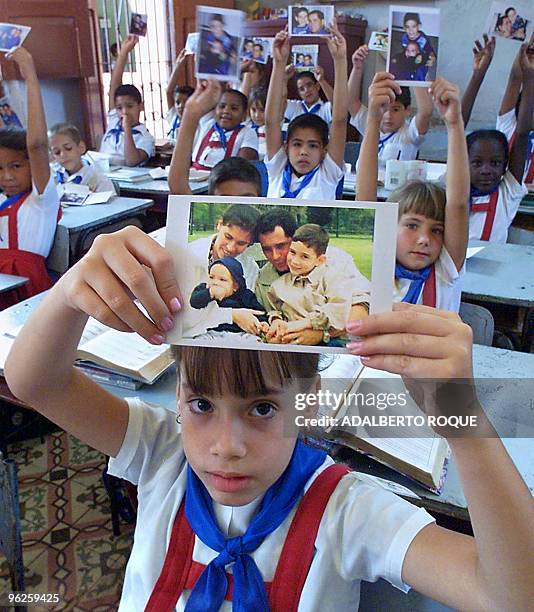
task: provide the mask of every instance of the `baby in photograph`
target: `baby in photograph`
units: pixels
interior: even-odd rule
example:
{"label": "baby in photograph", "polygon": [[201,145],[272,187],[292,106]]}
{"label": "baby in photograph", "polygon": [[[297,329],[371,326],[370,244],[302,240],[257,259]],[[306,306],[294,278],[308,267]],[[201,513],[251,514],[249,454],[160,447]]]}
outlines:
{"label": "baby in photograph", "polygon": [[[222,308],[245,308],[264,313],[256,315],[260,323],[260,335],[265,334],[269,328],[264,307],[260,303],[253,292],[246,287],[243,268],[240,262],[233,257],[226,256],[213,262],[208,269],[208,279],[206,283],[201,283],[194,288],[190,298],[190,305],[196,309],[202,309],[208,306],[210,302],[214,301]],[[213,337],[220,336],[220,332],[238,333],[249,338],[254,338],[254,336],[245,332],[236,323],[223,323],[214,328],[208,329],[208,336]],[[216,336],[211,332],[217,332]]]}
{"label": "baby in photograph", "polygon": [[330,332],[343,332],[347,324],[351,307],[351,290],[347,286],[346,280],[331,268],[326,266],[326,251],[329,241],[329,233],[318,224],[306,224],[299,227],[294,233],[287,258],[288,271],[272,283],[267,295],[276,310],[270,312],[268,317],[270,326],[267,335],[267,342],[279,343],[285,334],[310,329],[323,331],[323,345],[334,346],[344,346],[344,340],[330,338]]}
{"label": "baby in photograph", "polygon": [[427,69],[423,62],[423,56],[420,48],[417,42],[413,41],[409,41],[401,52],[392,57],[391,62],[391,69],[397,80],[425,81]]}

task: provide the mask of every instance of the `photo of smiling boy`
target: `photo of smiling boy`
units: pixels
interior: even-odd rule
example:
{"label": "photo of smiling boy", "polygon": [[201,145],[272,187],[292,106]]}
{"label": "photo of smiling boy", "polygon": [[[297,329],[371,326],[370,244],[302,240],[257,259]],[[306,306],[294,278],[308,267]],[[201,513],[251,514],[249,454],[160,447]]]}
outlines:
{"label": "photo of smiling boy", "polygon": [[198,6],[197,11],[197,25],[200,35],[198,49],[195,56],[196,64],[196,78],[217,78],[221,80],[239,80],[239,55],[241,39],[241,34],[243,27],[243,13],[239,11]]}
{"label": "photo of smiling boy", "polygon": [[309,28],[308,9],[304,7],[296,7],[293,11],[293,16],[294,22],[292,26],[292,35],[305,34],[309,34]]}

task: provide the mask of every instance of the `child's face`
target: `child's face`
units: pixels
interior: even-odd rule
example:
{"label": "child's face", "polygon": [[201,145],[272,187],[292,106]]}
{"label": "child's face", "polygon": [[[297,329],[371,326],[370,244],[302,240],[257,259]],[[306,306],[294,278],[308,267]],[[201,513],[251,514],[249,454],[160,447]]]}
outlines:
{"label": "child's face", "polygon": [[59,163],[64,168],[71,174],[78,172],[83,166],[81,157],[85,151],[85,144],[82,140],[78,145],[68,134],[56,134],[49,139],[52,156],[55,162]]}
{"label": "child's face", "polygon": [[513,25],[514,20],[515,21],[517,13],[515,10],[516,9],[511,8],[506,14],[506,15],[510,20]]}
{"label": "child's face", "polygon": [[417,38],[419,34],[419,24],[414,20],[408,19],[410,20],[407,20],[404,26],[405,31],[409,39],[413,40]]}
{"label": "child's face", "polygon": [[323,144],[317,132],[312,128],[296,128],[293,132],[289,141],[286,145],[286,150],[290,163],[298,174],[302,175],[311,171],[321,163],[326,155],[327,149]]}
{"label": "child's face", "polygon": [[411,270],[419,270],[424,268],[436,261],[443,245],[444,227],[443,223],[420,214],[410,212],[402,215],[398,221],[396,255],[396,260],[405,267]]}
{"label": "child's face", "polygon": [[210,26],[211,31],[214,35],[215,37],[220,38],[223,36],[224,31],[224,27],[223,23],[217,20],[212,20]]}
{"label": "child's face", "polygon": [[254,46],[252,41],[247,41],[244,45],[244,51],[250,53],[254,50],[253,49]]}
{"label": "child's face", "polygon": [[[315,103],[319,100],[320,84],[309,77],[305,76],[297,79],[297,87],[298,93],[301,99],[309,106]],[[306,58],[304,58],[304,63],[306,63]]]}
{"label": "child's face", "polygon": [[199,396],[189,388],[183,376],[178,393],[183,444],[188,463],[202,482],[215,502],[225,505],[238,506],[247,504],[262,495],[282,474],[288,465],[294,449],[297,432],[293,416],[296,393],[303,391],[297,382],[286,383],[282,388],[275,382],[276,378],[265,371],[264,375],[267,381],[272,380],[271,391],[265,396],[238,396],[226,391],[222,396]]}
{"label": "child's face", "polygon": [[380,130],[384,133],[390,133],[399,129],[404,123],[409,114],[409,108],[404,106],[401,102],[397,101],[388,105],[381,121]]}
{"label": "child's face", "polygon": [[253,58],[256,59],[260,58],[261,57],[263,52],[261,46],[257,45],[255,45],[253,49]]}
{"label": "child's face", "polygon": [[324,264],[326,260],[326,255],[318,255],[312,247],[308,247],[303,242],[292,241],[289,250],[287,258],[287,264],[289,269],[292,274],[301,276],[309,274],[314,269],[318,266]]}
{"label": "child's face", "polygon": [[297,22],[300,27],[304,27],[304,26],[308,25],[308,15],[307,11],[299,11],[296,16]]}
{"label": "child's face", "polygon": [[8,197],[24,191],[30,190],[32,186],[31,171],[29,160],[25,156],[24,152],[5,148],[0,148],[0,188],[4,193]]}
{"label": "child's face", "polygon": [[220,300],[231,296],[237,291],[238,286],[230,272],[223,264],[214,264],[209,271],[207,285],[211,289],[216,299]]}
{"label": "child's face", "polygon": [[311,33],[315,33],[319,32],[324,29],[324,20],[319,17],[319,15],[313,13],[308,16],[310,31]]}
{"label": "child's face", "polygon": [[175,106],[178,117],[182,117],[183,112],[187,101],[189,96],[187,94],[183,93],[177,93],[175,96]]}
{"label": "child's face", "polygon": [[224,129],[232,129],[238,126],[243,119],[246,111],[243,107],[240,98],[234,94],[225,92],[222,96],[215,110],[215,115],[217,123]]}
{"label": "child's face", "polygon": [[265,122],[265,110],[262,105],[257,102],[253,102],[250,107],[250,115],[251,119],[255,124],[259,126],[263,126]]}
{"label": "child's face", "polygon": [[267,259],[275,268],[279,272],[288,272],[288,267],[287,261],[290,247],[292,242],[292,238],[286,235],[284,229],[280,226],[276,226],[273,231],[264,234],[260,234],[258,238],[264,254]]}
{"label": "child's face", "polygon": [[506,161],[504,152],[501,144],[497,140],[478,140],[473,143],[470,149],[469,154],[470,172],[471,184],[477,189],[481,191],[491,191],[500,181],[505,171],[505,165]]}
{"label": "child's face", "polygon": [[217,225],[217,236],[213,247],[214,259],[221,259],[226,256],[235,257],[245,251],[252,241],[252,237],[250,232],[241,228],[236,225],[223,225],[221,220]]}
{"label": "child's face", "polygon": [[125,95],[120,95],[115,98],[115,107],[120,117],[128,116],[131,125],[137,125],[139,122],[140,114],[143,109],[143,104],[135,101],[131,96]]}
{"label": "child's face", "polygon": [[419,46],[415,43],[408,43],[405,49],[405,56],[407,57],[411,57],[415,58],[419,53]]}

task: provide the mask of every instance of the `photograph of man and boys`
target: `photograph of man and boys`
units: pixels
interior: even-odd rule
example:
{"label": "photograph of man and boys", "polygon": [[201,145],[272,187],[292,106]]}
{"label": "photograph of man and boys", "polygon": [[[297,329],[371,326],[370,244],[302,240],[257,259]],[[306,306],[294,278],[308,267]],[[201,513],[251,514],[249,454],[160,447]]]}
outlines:
{"label": "photograph of man and boys", "polygon": [[328,25],[332,23],[334,18],[334,6],[314,5],[309,5],[305,6],[288,6],[288,16],[289,32],[290,36],[328,36],[330,32]]}
{"label": "photograph of man and boys", "polygon": [[15,24],[5,23],[0,23],[0,51],[5,52],[10,51],[13,47],[17,47],[21,45],[32,29],[29,27]]}
{"label": "photograph of man and boys", "polygon": [[[488,32],[489,34],[522,42],[527,38],[527,30],[531,29],[532,23],[532,15],[526,13],[524,7],[519,5],[513,6],[508,5],[502,2],[493,2],[490,10]],[[534,12],[531,7],[529,13]]]}
{"label": "photograph of man and boys", "polygon": [[389,26],[390,38],[388,53],[387,71],[395,75],[396,79],[401,85],[422,86],[428,86],[428,82],[435,80],[437,71],[439,36],[439,9],[428,9],[408,7],[390,6],[390,22]]}
{"label": "photograph of man and boys", "polygon": [[258,63],[265,64],[267,63],[269,57],[271,56],[272,38],[264,38],[254,37],[252,38],[245,38],[243,41],[240,57],[244,60],[253,60]]}
{"label": "photograph of man and boys", "polygon": [[129,33],[139,36],[146,36],[147,32],[147,15],[138,13],[132,13],[130,22]]}
{"label": "photograph of man and boys", "polygon": [[[166,246],[174,256],[177,272],[180,276],[183,308],[175,330],[166,338],[170,343],[278,350],[299,350],[303,347],[315,347],[330,352],[342,351],[347,341],[346,326],[349,320],[367,315],[372,298],[371,270],[376,271],[373,245],[377,216],[382,210],[353,203],[343,206],[290,205],[286,204],[249,204],[226,201],[209,202],[192,201],[189,211],[184,197],[175,195],[169,209]],[[391,246],[390,260],[394,261],[394,248]]]}
{"label": "photograph of man and boys", "polygon": [[198,51],[196,55],[196,75],[200,78],[213,78],[223,80],[238,80],[240,69],[239,54],[244,21],[243,20],[244,14],[240,11],[206,7],[197,7],[197,26],[199,30],[199,38]]}
{"label": "photograph of man and boys", "polygon": [[312,71],[318,66],[319,45],[293,45],[291,48],[292,63],[297,71]]}

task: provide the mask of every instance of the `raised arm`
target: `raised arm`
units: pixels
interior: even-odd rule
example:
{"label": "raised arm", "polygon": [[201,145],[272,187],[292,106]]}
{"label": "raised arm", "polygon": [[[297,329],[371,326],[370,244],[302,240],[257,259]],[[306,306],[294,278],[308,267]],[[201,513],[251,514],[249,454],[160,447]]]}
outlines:
{"label": "raised arm", "polygon": [[356,189],[355,200],[376,202],[377,196],[378,166],[378,144],[380,132],[380,124],[387,106],[395,101],[395,96],[401,93],[401,87],[396,83],[392,74],[385,72],[377,72],[374,77],[368,93],[368,107],[367,122],[359,156],[359,167],[356,178]]}
{"label": "raised arm", "polygon": [[328,101],[333,102],[334,89],[326,79],[324,75],[324,70],[321,66],[317,66],[314,72],[318,83],[320,84],[321,88],[325,95]]}
{"label": "raised arm", "polygon": [[108,106],[110,111],[115,108],[115,90],[121,85],[124,71],[128,58],[129,54],[137,44],[139,39],[136,35],[130,34],[121,44],[116,63],[111,75]]}
{"label": "raised arm", "polygon": [[520,61],[521,53],[521,46],[518,50],[511,67],[507,83],[498,113],[500,116],[507,113],[515,108],[520,95],[523,78]]}
{"label": "raised arm", "polygon": [[252,60],[243,60],[241,64],[242,83],[241,84],[241,92],[248,97],[251,90],[259,84],[261,77],[260,72],[257,67],[257,63]]}
{"label": "raised arm", "polygon": [[431,95],[426,87],[415,87],[415,96],[417,105],[417,109],[415,118],[417,130],[421,136],[426,134],[429,128],[433,107]]}
{"label": "raised arm", "polygon": [[344,156],[347,128],[348,100],[347,73],[346,41],[337,28],[337,24],[333,23],[330,27],[331,34],[327,40],[328,47],[334,61],[335,77],[332,108],[332,121],[328,148],[328,152],[334,161],[342,168],[344,168]]}
{"label": "raised arm", "polygon": [[515,136],[510,153],[509,170],[520,184],[523,180],[523,176],[528,147],[529,133],[531,129],[534,106],[534,44],[531,48],[526,44],[522,44],[520,51],[520,67],[522,72],[523,78],[521,101],[519,107]]}
{"label": "raised arm", "polygon": [[[531,494],[478,404],[472,378],[472,333],[456,314],[427,307],[402,303],[393,305],[393,312],[374,315],[347,326],[349,332],[363,338],[363,342],[346,346],[368,366],[402,375],[412,395],[424,411],[435,416],[474,415],[478,421],[475,434],[457,432],[448,440],[454,455],[468,507],[475,539],[431,524],[417,534],[408,548],[402,567],[402,579],[416,590],[454,609],[467,610],[527,610],[534,599],[534,585],[531,560],[534,547],[534,506]],[[436,392],[436,384],[431,381],[457,380],[456,392],[454,382]]]}
{"label": "raised arm", "polygon": [[199,80],[196,90],[186,103],[184,109],[176,145],[174,149],[171,161],[168,181],[171,194],[191,194],[189,183],[189,173],[191,162],[194,138],[200,119],[216,106],[222,94],[220,82],[214,80],[204,81]]}
{"label": "raised arm", "polygon": [[444,245],[451,256],[458,271],[463,267],[468,241],[469,196],[470,192],[470,178],[468,154],[461,111],[459,88],[440,77],[432,84],[431,89],[437,109],[444,120],[447,128],[448,143],[446,191],[446,203],[444,237]]}
{"label": "raised arm", "polygon": [[284,81],[286,64],[289,56],[289,39],[287,31],[285,30],[277,33],[273,42],[272,51],[273,65],[267,96],[265,114],[265,127],[267,156],[270,160],[279,151],[283,144],[280,123],[280,119],[285,111],[283,91],[285,85]]}
{"label": "raised arm", "polygon": [[27,98],[28,118],[26,138],[32,180],[38,192],[42,193],[45,189],[50,177],[49,155],[46,122],[39,83],[32,56],[24,47],[17,47],[13,53],[7,54],[9,58],[16,62],[27,87]]}
{"label": "raised arm", "polygon": [[361,106],[361,85],[362,81],[364,64],[369,54],[368,46],[365,44],[359,47],[352,55],[352,69],[348,81],[348,110],[351,117],[355,117]]}
{"label": "raised arm", "polygon": [[168,110],[173,109],[175,102],[175,90],[178,85],[180,69],[185,60],[187,56],[186,50],[182,49],[178,55],[175,61],[174,65],[173,70],[166,88],[166,94],[167,106]]}
{"label": "raised arm", "polygon": [[462,116],[465,128],[468,124],[471,114],[478,92],[493,58],[495,48],[496,40],[494,36],[490,39],[485,32],[483,35],[483,46],[478,39],[474,42],[473,53],[473,71],[470,80],[462,97]]}
{"label": "raised arm", "polygon": [[[5,366],[5,376],[11,391],[19,398],[73,435],[107,455],[115,456],[120,449],[128,423],[128,411],[126,402],[109,393],[73,367],[78,343],[89,314],[105,324],[121,331],[135,331],[155,345],[164,342],[164,333],[172,327],[174,314],[180,307],[178,290],[171,258],[162,247],[138,228],[128,227],[114,234],[105,234],[97,237],[87,255],[61,278],[28,321],[16,339]],[[136,306],[131,296],[138,298],[148,311],[149,319]]]}

